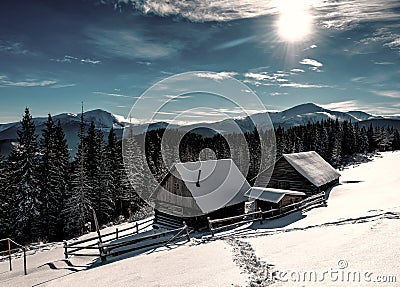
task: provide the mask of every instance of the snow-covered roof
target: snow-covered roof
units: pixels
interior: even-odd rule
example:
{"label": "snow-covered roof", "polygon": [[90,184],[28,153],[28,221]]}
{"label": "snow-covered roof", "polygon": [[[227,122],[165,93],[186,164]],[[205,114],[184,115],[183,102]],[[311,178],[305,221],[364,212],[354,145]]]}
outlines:
{"label": "snow-covered roof", "polygon": [[257,187],[253,187],[245,193],[245,196],[252,199],[258,199],[264,201],[270,202],[277,203],[286,195],[290,195],[305,196],[306,194],[302,192],[298,191],[279,189],[271,188]]}
{"label": "snow-covered roof", "polygon": [[339,173],[315,151],[310,151],[308,152],[304,152],[288,154],[283,154],[283,156],[287,161],[291,165],[302,175],[307,179],[313,184],[318,187],[330,182],[340,177]]}
{"label": "snow-covered roof", "polygon": [[[244,193],[251,188],[247,181],[234,162],[230,159],[223,159],[219,160],[215,160],[181,163],[175,165],[175,166],[181,177],[202,211],[208,213],[224,206],[229,206],[246,201]],[[199,186],[196,185],[199,173],[201,169],[199,182]]]}
{"label": "snow-covered roof", "polygon": [[209,213],[225,206],[229,206],[248,200],[244,195],[246,191],[250,189],[249,184],[232,159],[221,159],[219,160],[213,160],[192,162],[180,163],[175,164],[171,169],[171,173],[181,178],[198,206],[203,213]]}

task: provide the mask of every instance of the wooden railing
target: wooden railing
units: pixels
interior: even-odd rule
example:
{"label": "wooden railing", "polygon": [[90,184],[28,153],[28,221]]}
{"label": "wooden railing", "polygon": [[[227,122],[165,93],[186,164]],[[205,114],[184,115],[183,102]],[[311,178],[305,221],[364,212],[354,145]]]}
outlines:
{"label": "wooden railing", "polygon": [[[7,250],[5,251],[0,251],[0,254],[3,258],[5,256],[1,254],[6,254],[6,258],[7,256],[9,260],[9,268],[11,272],[12,270],[12,255],[16,253],[21,251],[21,249],[22,249],[24,261],[24,274],[27,275],[26,253],[26,247],[20,244],[9,238],[4,238],[6,239],[0,239],[0,243],[3,242],[7,242]],[[13,249],[11,249],[12,244],[16,246],[18,247]]]}
{"label": "wooden railing", "polygon": [[262,225],[263,219],[269,220],[286,215],[295,211],[304,209],[314,205],[322,203],[326,203],[325,192],[322,192],[318,194],[307,198],[299,202],[283,206],[277,209],[272,209],[264,211],[260,209],[257,211],[240,215],[225,218],[215,219],[210,219],[210,217],[207,217],[209,229],[212,236],[214,236],[216,231],[233,227],[247,223],[259,221]]}
{"label": "wooden railing", "polygon": [[[99,256],[103,263],[108,256],[115,256],[130,252],[162,244],[166,245],[183,237],[186,237],[189,242],[190,240],[189,229],[185,222],[183,222],[183,227],[176,229],[164,231],[130,239],[120,242],[105,244],[108,242],[120,239],[135,234],[139,234],[140,231],[152,225],[153,219],[151,218],[139,223],[136,222],[134,226],[122,229],[117,228],[115,232],[112,232],[98,236],[88,238],[70,243],[64,240],[64,254],[66,259],[70,256],[84,256],[95,257]],[[149,242],[154,239],[166,236],[169,234],[173,234],[173,236],[165,240],[154,242]],[[78,252],[85,250],[96,250],[99,252],[86,253]],[[120,234],[133,229],[134,232]],[[95,241],[89,244],[84,244],[93,241]]]}

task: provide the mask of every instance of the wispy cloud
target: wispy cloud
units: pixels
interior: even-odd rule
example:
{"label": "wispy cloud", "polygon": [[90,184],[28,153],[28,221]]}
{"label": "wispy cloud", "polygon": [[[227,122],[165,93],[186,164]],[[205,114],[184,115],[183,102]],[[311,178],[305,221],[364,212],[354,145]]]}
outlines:
{"label": "wispy cloud", "polygon": [[101,95],[106,96],[115,97],[130,98],[136,98],[138,97],[134,97],[121,94],[115,93],[98,92],[93,92],[93,94]]}
{"label": "wispy cloud", "polygon": [[250,73],[245,73],[244,76],[246,78],[250,78],[254,79],[258,81],[269,80],[275,80],[275,77],[271,75],[270,75],[266,72],[257,73],[249,72]]}
{"label": "wispy cloud", "polygon": [[130,59],[155,59],[170,56],[180,50],[182,45],[177,41],[171,41],[167,43],[161,42],[160,38],[154,38],[151,33],[143,34],[138,30],[110,30],[93,28],[87,30],[86,33],[90,42],[97,46],[98,49],[105,55],[113,56]]}
{"label": "wispy cloud", "polygon": [[373,63],[376,65],[392,65],[395,63],[391,62],[382,62],[374,61]]}
{"label": "wispy cloud", "polygon": [[306,84],[300,83],[287,83],[279,85],[282,87],[300,88],[333,88],[333,86],[318,84],[312,84],[304,83]]}
{"label": "wispy cloud", "polygon": [[323,65],[322,63],[316,60],[307,58],[302,60],[299,63],[303,65],[306,65],[316,67],[322,67]]}
{"label": "wispy cloud", "polygon": [[26,49],[22,42],[17,42],[2,40],[0,38],[0,52],[5,52],[10,53],[16,55],[30,55],[35,54]]}
{"label": "wispy cloud", "polygon": [[249,36],[251,37],[246,37],[238,39],[233,40],[219,45],[214,48],[215,50],[219,50],[231,48],[242,45],[246,43],[251,42],[255,37],[253,36]]}
{"label": "wispy cloud", "polygon": [[302,69],[296,68],[292,69],[291,68],[290,72],[295,73],[302,73],[306,72]]}
{"label": "wispy cloud", "polygon": [[169,99],[183,99],[190,98],[193,96],[187,95],[166,95],[165,97]]}
{"label": "wispy cloud", "polygon": [[4,86],[21,87],[42,87],[51,86],[57,83],[57,81],[53,80],[42,80],[32,79],[28,79],[21,81],[13,81],[8,79],[8,77],[3,75],[4,76],[0,76],[0,85]]}
{"label": "wispy cloud", "polygon": [[[121,0],[115,5],[116,9],[122,9],[128,7],[144,14],[153,14],[161,16],[175,16],[182,17],[194,22],[219,21],[229,21],[238,19],[259,17],[265,15],[275,15],[279,13],[280,0],[272,1],[247,0],[215,1],[211,2],[202,0],[186,1],[133,0]],[[324,0],[316,0],[312,1],[304,0],[295,0],[305,2],[312,7],[315,20],[318,24],[330,29],[345,29],[352,28],[363,22],[386,21],[392,20],[393,21],[399,20],[399,4],[398,0],[385,0],[334,1]],[[102,2],[108,3],[104,0]]]}
{"label": "wispy cloud", "polygon": [[50,88],[64,88],[76,86],[76,84],[74,83],[70,84],[56,84],[51,86]]}
{"label": "wispy cloud", "polygon": [[390,90],[377,90],[375,91],[370,91],[373,93],[377,95],[382,97],[395,98],[400,98],[400,91]]}
{"label": "wispy cloud", "polygon": [[231,77],[233,77],[239,73],[233,72],[224,72],[212,73],[201,72],[196,74],[196,76],[200,78],[207,78],[212,79],[218,81],[230,78]]}
{"label": "wispy cloud", "polygon": [[323,107],[330,110],[345,111],[356,110],[360,110],[360,105],[358,101],[354,100],[346,100],[348,101],[333,102],[328,104],[320,105]]}
{"label": "wispy cloud", "polygon": [[80,62],[83,63],[95,64],[99,64],[102,62],[99,60],[93,60],[88,58],[86,59],[81,59]]}
{"label": "wispy cloud", "polygon": [[84,58],[80,59],[76,57],[68,55],[66,55],[62,58],[52,59],[50,60],[53,61],[60,63],[73,63],[73,62],[85,64],[100,64],[101,62],[100,60],[96,60],[88,58]]}

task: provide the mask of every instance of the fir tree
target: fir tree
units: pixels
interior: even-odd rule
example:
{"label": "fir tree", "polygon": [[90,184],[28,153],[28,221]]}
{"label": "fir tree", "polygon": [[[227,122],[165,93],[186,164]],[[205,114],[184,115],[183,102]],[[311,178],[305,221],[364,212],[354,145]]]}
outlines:
{"label": "fir tree", "polygon": [[11,180],[10,175],[8,171],[7,163],[4,158],[0,154],[0,238],[10,237],[10,228],[11,220],[10,213],[11,203],[9,193],[10,192],[9,185],[9,181]]}
{"label": "fir tree", "polygon": [[25,113],[21,122],[21,130],[17,131],[18,136],[17,143],[13,148],[9,158],[10,169],[12,181],[11,185],[12,197],[12,228],[14,233],[14,237],[21,242],[28,242],[38,239],[40,235],[38,223],[39,209],[40,204],[39,199],[38,164],[38,157],[37,136],[35,133],[35,126],[28,108],[26,108]]}
{"label": "fir tree", "polygon": [[89,196],[92,188],[89,184],[86,171],[85,170],[85,147],[84,134],[85,126],[84,121],[83,106],[82,108],[79,135],[80,143],[79,141],[78,150],[72,167],[71,176],[71,183],[70,187],[67,191],[63,209],[64,227],[65,234],[69,237],[83,234],[85,230],[84,229],[85,224],[91,219],[91,204]]}

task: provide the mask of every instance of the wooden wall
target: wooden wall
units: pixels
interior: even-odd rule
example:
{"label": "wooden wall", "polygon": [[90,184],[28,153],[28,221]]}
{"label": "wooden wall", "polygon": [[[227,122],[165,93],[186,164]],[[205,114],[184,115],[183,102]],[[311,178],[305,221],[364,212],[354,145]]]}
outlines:
{"label": "wooden wall", "polygon": [[315,194],[319,192],[319,189],[310,182],[288,163],[285,158],[282,157],[276,162],[275,167],[270,180],[267,187],[274,188],[293,190],[305,192],[308,196],[309,195]]}

